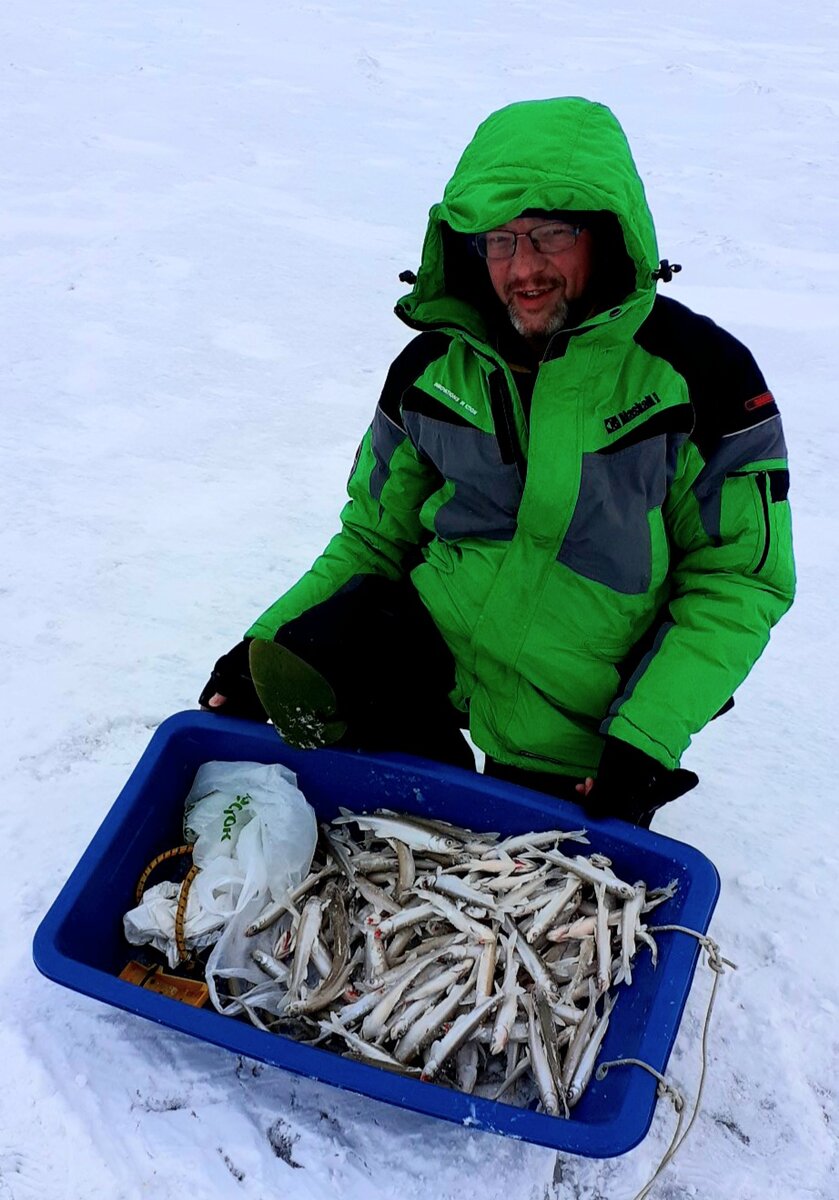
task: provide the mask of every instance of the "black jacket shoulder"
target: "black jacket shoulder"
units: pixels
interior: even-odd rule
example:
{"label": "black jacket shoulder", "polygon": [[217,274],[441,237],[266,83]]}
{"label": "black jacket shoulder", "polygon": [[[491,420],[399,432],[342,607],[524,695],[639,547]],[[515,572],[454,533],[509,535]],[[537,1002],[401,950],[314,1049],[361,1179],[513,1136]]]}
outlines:
{"label": "black jacket shoulder", "polygon": [[402,398],[431,363],[445,355],[452,340],[449,334],[436,331],[422,332],[406,346],[392,363],[387,375],[379,401],[379,406],[394,423],[402,427]]}
{"label": "black jacket shoulder", "polygon": [[695,313],[684,305],[667,297],[658,296],[648,317],[636,333],[635,341],[649,353],[666,361],[685,379],[694,413],[695,423],[692,438],[703,451],[723,436],[747,428],[777,414],[777,408],[767,389],[766,381],[752,354],[744,344],[709,318]]}

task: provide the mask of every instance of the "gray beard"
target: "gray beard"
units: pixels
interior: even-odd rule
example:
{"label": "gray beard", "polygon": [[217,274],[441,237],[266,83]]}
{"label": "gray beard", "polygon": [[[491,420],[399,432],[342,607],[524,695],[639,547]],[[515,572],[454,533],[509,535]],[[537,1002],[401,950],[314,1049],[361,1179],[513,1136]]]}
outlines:
{"label": "gray beard", "polygon": [[567,322],[569,311],[569,304],[564,298],[559,300],[553,312],[545,322],[544,326],[537,330],[530,327],[519,315],[512,304],[507,307],[508,315],[512,325],[518,334],[527,340],[536,341],[546,340],[563,328]]}

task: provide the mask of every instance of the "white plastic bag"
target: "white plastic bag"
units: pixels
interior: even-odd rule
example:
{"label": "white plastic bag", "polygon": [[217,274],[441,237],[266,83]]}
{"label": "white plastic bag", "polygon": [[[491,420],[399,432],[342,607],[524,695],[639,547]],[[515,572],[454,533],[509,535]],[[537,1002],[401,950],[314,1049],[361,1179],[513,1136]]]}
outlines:
{"label": "white plastic bag", "polygon": [[[184,938],[189,948],[200,948],[218,939],[207,962],[206,977],[214,1005],[224,1011],[215,983],[216,977],[239,977],[254,983],[265,980],[250,955],[272,937],[245,939],[244,930],[269,903],[279,900],[309,872],[317,836],[316,814],[297,787],[295,775],[281,764],[210,762],[200,766],[185,804],[185,839],[194,843],[193,862],[199,869],[190,889],[185,915]],[[141,904],[123,919],[127,939],[139,945],[151,942],[166,953],[172,967],[178,958],[174,940],[174,914],[178,896],[160,894],[159,888],[149,888]]]}
{"label": "white plastic bag", "polygon": [[[139,905],[124,915],[124,929],[126,940],[135,945],[151,945],[165,955],[170,967],[176,967],[180,956],[176,943],[175,920],[178,899],[181,889],[180,884],[164,881],[145,890]],[[218,938],[224,922],[210,912],[200,912],[191,893],[187,901],[184,926],[189,949],[199,950],[213,944]]]}

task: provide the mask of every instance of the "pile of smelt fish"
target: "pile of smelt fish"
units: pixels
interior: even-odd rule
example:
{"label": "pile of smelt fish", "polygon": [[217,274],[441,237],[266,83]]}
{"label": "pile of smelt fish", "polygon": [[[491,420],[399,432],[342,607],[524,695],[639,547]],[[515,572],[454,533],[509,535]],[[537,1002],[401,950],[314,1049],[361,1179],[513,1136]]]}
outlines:
{"label": "pile of smelt fish", "polygon": [[605,856],[563,852],[560,844],[588,842],[585,831],[552,830],[501,839],[434,820],[382,810],[366,815],[344,811],[329,825],[323,825],[311,873],[280,903],[271,905],[247,930],[248,937],[274,949],[253,949],[250,956],[264,974],[262,983],[235,997],[234,1008],[262,1028],[339,1051],[350,1057],[496,1100],[525,1105],[537,1101],[545,1113],[565,1116],[587,1087],[615,1003],[611,984],[631,983],[635,952],[645,944],[656,961],[656,945],[643,923],[645,914],[673,894],[675,883],[656,891],[618,879]]}

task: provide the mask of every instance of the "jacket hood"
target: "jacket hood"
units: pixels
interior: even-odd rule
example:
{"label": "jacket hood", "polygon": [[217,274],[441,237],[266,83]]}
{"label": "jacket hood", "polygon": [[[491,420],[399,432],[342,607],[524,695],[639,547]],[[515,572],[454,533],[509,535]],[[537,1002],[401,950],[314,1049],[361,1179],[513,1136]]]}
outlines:
{"label": "jacket hood", "polygon": [[[639,307],[639,323],[652,304],[656,287],[652,273],[659,262],[655,231],[643,187],[622,127],[607,106],[580,98],[570,97],[514,103],[495,112],[481,124],[463,154],[444,192],[443,200],[431,208],[417,280],[411,293],[398,302],[396,312],[414,328],[453,323],[482,338],[487,328],[479,297],[486,270],[482,260],[469,260],[466,239],[454,235],[481,232],[513,220],[526,210],[585,212],[589,214],[614,214],[624,241],[620,253],[627,268],[622,307]],[[469,277],[478,282],[478,288],[468,286]]]}

